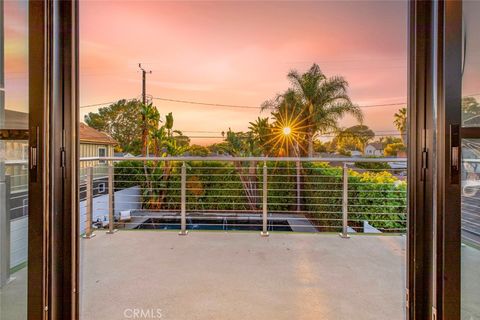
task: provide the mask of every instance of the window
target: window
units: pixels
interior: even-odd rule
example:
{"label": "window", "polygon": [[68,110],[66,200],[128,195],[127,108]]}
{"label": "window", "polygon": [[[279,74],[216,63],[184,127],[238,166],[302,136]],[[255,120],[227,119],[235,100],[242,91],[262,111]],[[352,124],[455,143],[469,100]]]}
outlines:
{"label": "window", "polygon": [[[98,156],[99,158],[103,158],[107,156],[106,155],[107,151],[105,147],[99,147],[98,150]],[[104,160],[98,160],[100,161],[98,162],[103,164],[107,162]]]}

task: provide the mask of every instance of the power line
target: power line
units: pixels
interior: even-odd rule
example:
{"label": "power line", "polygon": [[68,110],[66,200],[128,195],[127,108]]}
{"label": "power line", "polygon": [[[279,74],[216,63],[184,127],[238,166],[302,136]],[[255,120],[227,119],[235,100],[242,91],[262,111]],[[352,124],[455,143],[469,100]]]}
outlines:
{"label": "power line", "polygon": [[[216,103],[203,102],[199,101],[185,100],[166,98],[154,97],[152,99],[169,102],[178,103],[190,104],[195,105],[200,105],[217,107],[234,108],[255,109],[259,109],[262,107],[243,105],[226,104]],[[360,105],[359,108],[370,108],[388,106],[395,106],[406,105],[408,102],[400,102],[396,103],[373,104],[365,105]],[[110,104],[116,103],[118,101],[113,101],[109,102],[88,105],[80,106],[80,108],[84,108],[95,107]],[[469,97],[480,96],[480,93],[465,95],[465,97]],[[128,99],[127,101],[135,99]]]}
{"label": "power line", "polygon": [[[185,100],[172,99],[166,98],[153,97],[152,99],[177,103],[181,103],[197,105],[202,105],[219,107],[238,108],[259,109],[262,107],[249,106],[245,105],[236,105],[226,104],[212,103],[195,101]],[[400,102],[398,103],[378,104],[366,105],[358,106],[361,108],[377,107],[384,106],[397,106],[407,104],[404,102]]]}
{"label": "power line", "polygon": [[178,103],[181,103],[199,105],[211,106],[220,107],[239,108],[260,109],[260,107],[241,105],[222,104],[216,103],[212,103],[195,101],[181,100],[165,98],[153,97],[152,99],[163,101]]}
{"label": "power line", "polygon": [[[234,105],[226,104],[212,103],[193,101],[164,98],[153,97],[152,99],[170,102],[178,103],[182,103],[196,105],[201,105],[218,107],[233,108],[259,109],[262,107],[249,106],[243,105]],[[397,106],[406,104],[399,102],[401,103],[378,104],[366,105],[358,106],[361,108],[366,108],[386,106]],[[80,106],[80,108],[86,108],[97,107],[105,105],[111,105],[119,101],[110,101],[108,102],[100,103]],[[134,100],[135,98],[130,99],[126,99],[127,101]]]}
{"label": "power line", "polygon": [[[78,107],[81,108],[88,108],[101,106],[114,104],[115,103],[119,101],[111,101],[109,102],[99,103],[95,104],[85,105]],[[127,100],[126,98],[126,101],[132,100],[133,99],[129,99]]]}

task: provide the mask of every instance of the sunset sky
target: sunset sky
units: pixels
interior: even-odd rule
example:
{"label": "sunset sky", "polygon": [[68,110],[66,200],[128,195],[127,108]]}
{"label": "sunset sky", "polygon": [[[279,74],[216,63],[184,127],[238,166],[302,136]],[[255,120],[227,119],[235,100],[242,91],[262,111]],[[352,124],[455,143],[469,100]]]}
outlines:
{"label": "sunset sky", "polygon": [[[154,1],[80,1],[80,51],[81,106],[139,97],[141,93],[141,74],[138,69],[139,62],[154,73],[148,75],[147,92],[153,97],[255,107],[288,88],[287,73],[292,69],[306,71],[315,61],[327,76],[343,75],[350,84],[349,93],[356,104],[363,105],[401,103],[406,101],[407,85],[407,1],[333,1],[299,2],[218,1],[214,2],[192,1],[172,2]],[[175,127],[188,135],[210,138],[194,138],[192,142],[204,144],[217,141],[223,130],[246,130],[249,121],[269,114],[254,108],[235,108],[215,107],[153,100],[161,114],[173,112],[175,119]],[[393,116],[400,106],[378,106],[364,109],[367,125],[379,132],[394,133]],[[20,89],[22,68],[18,66],[27,57],[17,53],[17,60],[7,65],[7,84],[11,93],[7,98],[7,108],[22,109]],[[26,42],[14,38],[21,31],[22,15],[26,13],[24,6],[10,3],[10,7],[6,30],[10,38],[10,54]],[[81,118],[90,111],[95,111],[97,107],[81,108]],[[348,118],[341,122],[344,127],[355,123]],[[15,12],[19,17],[13,24]]]}
{"label": "sunset sky", "polygon": [[[407,1],[285,2],[228,2],[224,1],[210,2],[191,1],[185,2],[137,1],[82,1],[80,9],[81,65],[81,106],[112,101],[122,98],[141,97],[141,75],[137,66],[140,61],[153,74],[148,75],[147,93],[155,97],[257,107],[266,100],[288,88],[287,74],[290,69],[305,71],[316,61],[327,76],[342,75],[350,82],[350,94],[355,103],[362,105],[405,102],[407,87],[406,77],[407,39]],[[266,112],[260,114],[259,109],[211,107],[153,100],[161,114],[173,111],[176,127],[191,136],[214,137],[227,130],[245,130],[258,115],[269,116]],[[377,131],[393,131],[392,118],[398,107],[384,106],[365,109],[366,124]],[[213,138],[196,138],[192,142],[199,143],[215,142]],[[92,110],[96,108],[81,108],[81,116]],[[355,123],[348,118],[341,125],[348,126]]]}

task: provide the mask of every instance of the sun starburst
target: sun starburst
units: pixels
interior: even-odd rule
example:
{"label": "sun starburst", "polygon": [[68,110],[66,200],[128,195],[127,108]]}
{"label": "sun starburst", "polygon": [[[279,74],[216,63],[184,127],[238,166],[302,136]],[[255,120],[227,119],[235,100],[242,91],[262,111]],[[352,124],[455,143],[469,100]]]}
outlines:
{"label": "sun starburst", "polygon": [[288,113],[288,107],[283,111],[278,112],[275,116],[276,120],[273,128],[271,137],[268,142],[273,145],[272,150],[278,150],[276,154],[290,156],[294,155],[296,156],[300,156],[300,150],[305,154],[306,149],[303,142],[305,139],[307,133],[308,125],[305,125],[306,119],[301,117],[303,116],[299,111],[296,115]]}

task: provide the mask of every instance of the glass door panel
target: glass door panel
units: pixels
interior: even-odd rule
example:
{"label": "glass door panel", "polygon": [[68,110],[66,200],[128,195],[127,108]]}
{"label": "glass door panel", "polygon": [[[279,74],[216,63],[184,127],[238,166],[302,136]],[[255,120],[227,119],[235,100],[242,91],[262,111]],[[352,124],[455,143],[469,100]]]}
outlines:
{"label": "glass door panel", "polygon": [[463,150],[462,196],[462,247],[461,251],[462,257],[462,319],[480,319],[480,306],[479,302],[480,286],[480,183],[480,139],[464,139],[462,144]]}
{"label": "glass door panel", "polygon": [[474,319],[480,319],[480,208],[480,37],[477,32],[480,28],[480,2],[474,1],[463,1],[464,29],[464,59],[462,85],[462,167],[461,184],[462,189],[461,198],[462,229],[461,268],[462,279],[461,302],[461,319],[469,320]]}
{"label": "glass door panel", "polygon": [[0,1],[0,319],[27,319],[27,267],[28,241],[28,125],[28,1]]}

